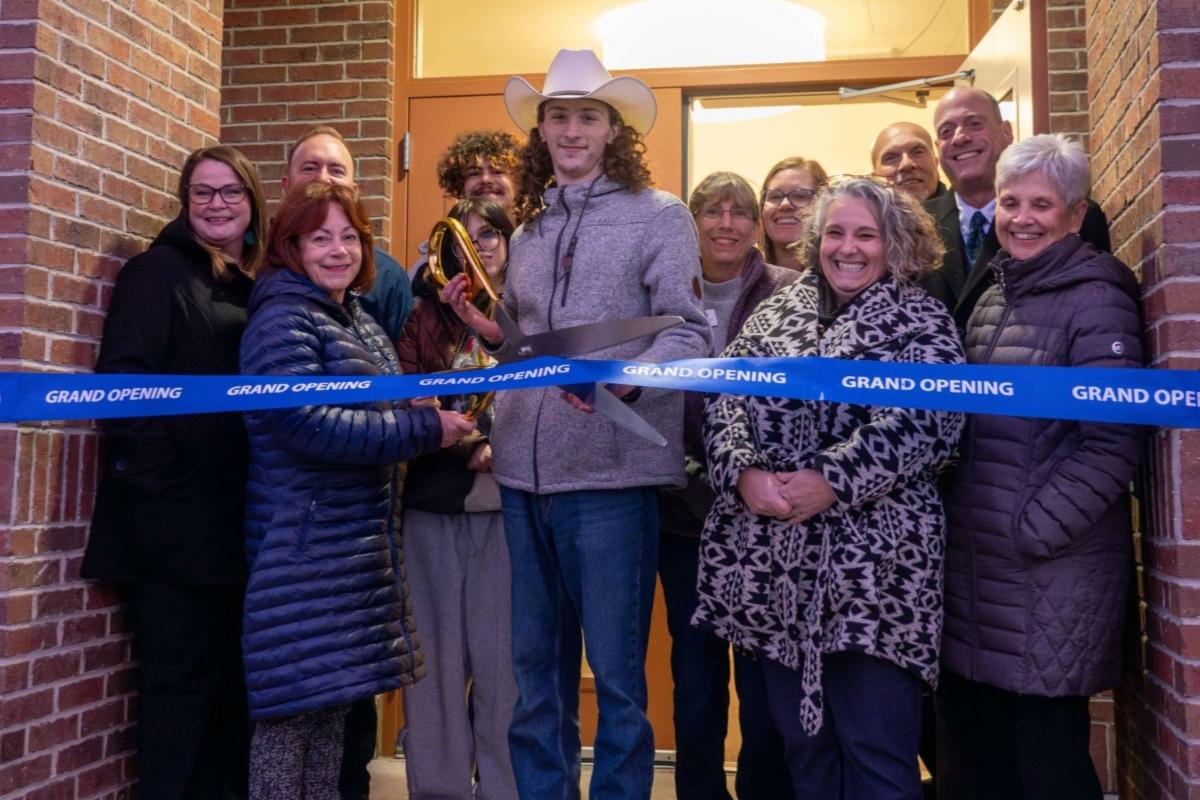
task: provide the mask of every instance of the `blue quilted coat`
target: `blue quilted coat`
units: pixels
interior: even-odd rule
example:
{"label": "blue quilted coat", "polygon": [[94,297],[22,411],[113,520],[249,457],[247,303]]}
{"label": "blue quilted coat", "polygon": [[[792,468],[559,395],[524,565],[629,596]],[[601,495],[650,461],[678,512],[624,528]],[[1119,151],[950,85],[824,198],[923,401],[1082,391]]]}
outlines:
{"label": "blue quilted coat", "polygon": [[[296,715],[374,695],[416,680],[423,671],[404,580],[402,554],[393,520],[396,503],[396,463],[439,448],[442,429],[434,409],[407,409],[384,402],[351,406],[317,405],[245,414],[252,449],[245,524],[249,579],[245,604],[243,643],[247,687],[252,717],[261,719]],[[352,297],[341,306],[303,276],[280,269],[257,281],[249,303],[250,320],[240,350],[242,374],[335,376],[398,374],[394,350],[383,332]]]}

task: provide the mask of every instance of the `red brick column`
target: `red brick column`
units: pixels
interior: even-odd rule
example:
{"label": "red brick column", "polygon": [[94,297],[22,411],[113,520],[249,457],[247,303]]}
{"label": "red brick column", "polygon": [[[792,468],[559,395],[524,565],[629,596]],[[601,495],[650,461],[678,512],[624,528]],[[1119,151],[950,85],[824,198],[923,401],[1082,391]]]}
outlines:
{"label": "red brick column", "polygon": [[221,141],[239,146],[257,165],[272,199],[279,197],[278,178],[284,173],[287,148],[299,134],[316,124],[333,124],[348,141],[356,162],[356,178],[377,236],[386,240],[390,227],[393,164],[392,133],[396,3],[392,0],[226,0],[224,20],[223,91],[221,111]]}
{"label": "red brick column", "polygon": [[[1140,274],[1143,288],[1148,350],[1154,367],[1196,369],[1200,332],[1195,316],[1200,310],[1200,184],[1193,171],[1200,169],[1200,36],[1195,0],[1089,0],[1087,7],[1095,194],[1111,220],[1116,253]],[[1200,798],[1200,500],[1195,487],[1200,457],[1200,434],[1166,429],[1151,437],[1146,531],[1141,543],[1144,596],[1145,642],[1132,642],[1125,683],[1117,698],[1118,768],[1123,798]]]}
{"label": "red brick column", "polygon": [[1084,0],[1047,0],[1046,15],[1048,55],[1047,61],[1049,96],[1049,132],[1069,134],[1080,139],[1086,148],[1088,144],[1089,127],[1088,100],[1088,57],[1085,38],[1086,16]]}
{"label": "red brick column", "polygon": [[[173,196],[177,170],[190,149],[215,141],[218,130],[221,22],[219,5],[205,0],[129,0],[120,4],[93,0],[4,0],[0,5],[0,283],[0,369],[91,371],[112,280],[124,259],[140,250],[177,209]],[[133,781],[134,675],[121,607],[110,589],[81,582],[77,577],[94,495],[97,434],[85,422],[0,425],[0,796],[14,800],[126,797]]]}

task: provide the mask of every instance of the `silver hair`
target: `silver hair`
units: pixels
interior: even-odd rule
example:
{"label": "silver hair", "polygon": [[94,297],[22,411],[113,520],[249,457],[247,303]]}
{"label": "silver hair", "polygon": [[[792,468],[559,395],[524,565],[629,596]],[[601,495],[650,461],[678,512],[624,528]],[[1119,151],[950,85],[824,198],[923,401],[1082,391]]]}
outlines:
{"label": "silver hair", "polygon": [[925,271],[938,268],[944,253],[944,248],[933,220],[918,201],[906,192],[898,189],[889,182],[876,176],[836,176],[829,181],[810,207],[805,233],[791,248],[800,256],[801,262],[812,268],[819,268],[820,241],[829,209],[833,202],[848,197],[854,197],[864,201],[871,210],[877,222],[884,247],[886,265],[891,275],[901,283],[913,282]]}
{"label": "silver hair", "polygon": [[1010,145],[1000,156],[996,169],[996,188],[997,196],[1010,183],[1032,173],[1041,172],[1054,187],[1069,208],[1086,199],[1090,193],[1091,177],[1088,156],[1081,145],[1061,134],[1039,134]]}

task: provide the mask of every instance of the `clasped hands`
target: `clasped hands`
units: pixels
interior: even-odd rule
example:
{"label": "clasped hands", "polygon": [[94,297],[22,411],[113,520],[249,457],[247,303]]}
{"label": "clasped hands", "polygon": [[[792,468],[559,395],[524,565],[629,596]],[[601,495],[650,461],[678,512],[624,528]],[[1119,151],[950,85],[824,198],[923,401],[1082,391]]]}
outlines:
{"label": "clasped hands", "polygon": [[790,472],[774,472],[752,467],[745,470],[738,479],[737,489],[747,508],[755,514],[773,517],[794,523],[802,522],[830,508],[838,499],[821,473],[810,469],[802,469]]}

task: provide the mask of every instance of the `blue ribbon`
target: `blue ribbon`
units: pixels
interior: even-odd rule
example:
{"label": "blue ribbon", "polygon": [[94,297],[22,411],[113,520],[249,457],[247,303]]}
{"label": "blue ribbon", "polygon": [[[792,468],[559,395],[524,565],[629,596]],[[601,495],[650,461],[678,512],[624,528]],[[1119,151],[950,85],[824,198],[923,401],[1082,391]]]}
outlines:
{"label": "blue ribbon", "polygon": [[697,359],[658,364],[616,361],[541,358],[487,369],[429,375],[381,376],[226,376],[0,373],[0,422],[66,420],[264,410],[313,404],[345,405],[385,400],[598,382],[720,393],[781,397],[887,407],[908,407],[986,414],[1111,422],[1200,429],[1200,373],[1192,371],[964,365],[936,365],[814,358],[733,359]]}

